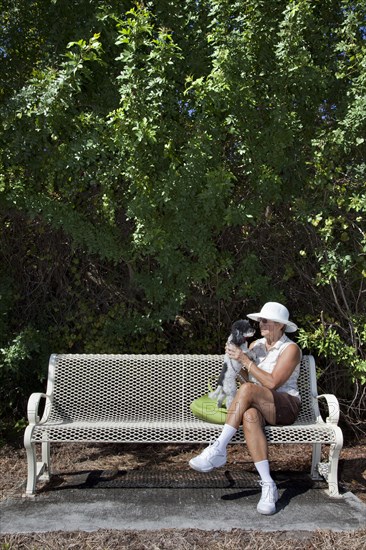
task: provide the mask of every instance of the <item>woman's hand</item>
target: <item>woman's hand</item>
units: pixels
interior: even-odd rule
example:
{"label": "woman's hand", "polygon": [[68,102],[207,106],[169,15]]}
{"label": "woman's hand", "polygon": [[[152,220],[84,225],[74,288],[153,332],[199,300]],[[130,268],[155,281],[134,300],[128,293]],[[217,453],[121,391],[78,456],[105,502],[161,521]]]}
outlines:
{"label": "woman's hand", "polygon": [[226,343],[225,352],[231,360],[234,360],[243,366],[239,368],[232,364],[232,365],[238,376],[241,383],[248,381],[248,377],[247,368],[245,362],[246,355],[241,349],[241,348],[230,343]]}
{"label": "woman's hand", "polygon": [[228,355],[230,359],[233,359],[237,361],[240,361],[240,357],[242,353],[241,349],[233,344],[227,343],[225,349],[226,354]]}

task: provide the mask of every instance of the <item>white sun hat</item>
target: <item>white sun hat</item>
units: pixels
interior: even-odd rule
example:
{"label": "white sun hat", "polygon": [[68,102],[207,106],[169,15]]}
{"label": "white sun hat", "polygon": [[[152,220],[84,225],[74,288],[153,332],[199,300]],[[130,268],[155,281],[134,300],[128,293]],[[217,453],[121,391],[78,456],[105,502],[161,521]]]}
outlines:
{"label": "white sun hat", "polygon": [[266,302],[259,313],[248,314],[247,317],[253,320],[258,321],[261,319],[266,319],[284,324],[285,326],[285,332],[291,333],[296,331],[298,329],[297,325],[289,320],[289,312],[287,308],[281,304],[276,302]]}

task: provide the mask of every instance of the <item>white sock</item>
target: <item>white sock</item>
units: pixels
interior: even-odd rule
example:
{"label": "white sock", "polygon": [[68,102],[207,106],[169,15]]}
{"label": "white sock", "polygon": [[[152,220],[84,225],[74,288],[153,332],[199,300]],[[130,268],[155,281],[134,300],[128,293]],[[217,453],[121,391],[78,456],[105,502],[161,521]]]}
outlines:
{"label": "white sock", "polygon": [[225,424],[221,433],[217,440],[219,446],[221,450],[225,450],[228,444],[237,431],[237,429],[233,427],[228,424]]}
{"label": "white sock", "polygon": [[267,483],[270,482],[274,483],[274,482],[270,474],[269,462],[268,460],[264,460],[259,462],[254,463],[255,466],[260,476],[262,481]]}

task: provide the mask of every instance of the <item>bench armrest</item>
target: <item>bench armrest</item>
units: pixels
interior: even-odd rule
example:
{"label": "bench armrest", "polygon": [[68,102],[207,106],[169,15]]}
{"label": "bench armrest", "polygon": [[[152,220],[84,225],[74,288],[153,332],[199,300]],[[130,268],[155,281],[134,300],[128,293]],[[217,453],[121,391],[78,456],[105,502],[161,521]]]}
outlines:
{"label": "bench armrest", "polygon": [[328,415],[325,422],[333,424],[338,424],[340,413],[340,408],[338,400],[333,394],[323,394],[316,396],[318,400],[322,398],[326,400],[328,408]]}
{"label": "bench armrest", "polygon": [[[40,420],[38,413],[39,405],[42,398],[46,399],[46,400],[50,406],[50,396],[43,393],[37,392],[39,393],[34,393],[29,397],[27,409],[28,419],[29,424],[39,424]],[[47,410],[47,404],[43,416],[45,418],[48,414],[49,410]]]}

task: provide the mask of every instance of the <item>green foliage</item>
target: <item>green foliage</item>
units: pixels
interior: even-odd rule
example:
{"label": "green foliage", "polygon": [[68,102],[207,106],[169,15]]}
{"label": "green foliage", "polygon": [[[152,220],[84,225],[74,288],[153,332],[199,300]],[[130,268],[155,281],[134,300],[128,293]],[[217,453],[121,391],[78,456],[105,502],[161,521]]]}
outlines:
{"label": "green foliage", "polygon": [[21,403],[24,412],[25,411],[26,397],[25,392],[31,387],[36,387],[36,385],[44,381],[46,372],[45,365],[40,365],[38,361],[40,357],[44,360],[43,350],[44,352],[44,337],[40,332],[29,326],[19,333],[9,345],[0,349],[0,378],[1,382],[0,391],[0,397],[2,405],[0,412],[2,417],[5,418],[10,414],[19,414],[18,408]]}
{"label": "green foliage", "polygon": [[298,340],[318,357],[323,368],[329,363],[346,369],[350,384],[365,383],[365,206],[365,83],[365,0],[356,4],[347,0],[250,2],[222,0],[133,2],[80,0],[47,3],[4,0],[1,4],[3,38],[0,47],[0,214],[1,218],[0,341],[3,351],[0,379],[10,396],[6,411],[23,416],[26,393],[40,383],[47,365],[46,354],[50,351],[220,351],[232,321],[271,298],[285,302],[302,328]]}
{"label": "green foliage", "polygon": [[33,329],[28,329],[19,334],[8,348],[0,350],[2,357],[3,368],[7,369],[8,371],[17,372],[21,364],[25,359],[29,359],[33,351],[38,351],[36,333]]}
{"label": "green foliage", "polygon": [[5,336],[8,332],[9,313],[13,302],[13,295],[12,280],[6,272],[1,272],[0,277],[0,346],[4,343]]}
{"label": "green foliage", "polygon": [[[310,349],[319,356],[325,358],[327,365],[334,364],[341,370],[345,368],[351,372],[354,380],[358,379],[363,386],[366,382],[366,361],[360,358],[360,349],[352,345],[347,345],[339,330],[340,327],[334,327],[330,322],[327,327],[319,323],[319,326],[311,331],[307,332],[303,329],[299,332],[298,340],[299,344],[305,348]],[[360,344],[365,341],[366,327],[365,318],[358,323],[354,321],[354,330],[357,338]]]}

